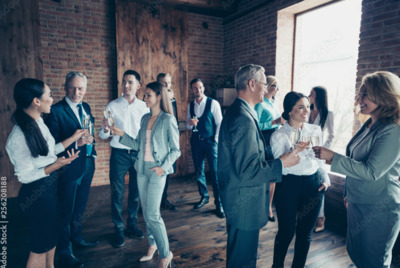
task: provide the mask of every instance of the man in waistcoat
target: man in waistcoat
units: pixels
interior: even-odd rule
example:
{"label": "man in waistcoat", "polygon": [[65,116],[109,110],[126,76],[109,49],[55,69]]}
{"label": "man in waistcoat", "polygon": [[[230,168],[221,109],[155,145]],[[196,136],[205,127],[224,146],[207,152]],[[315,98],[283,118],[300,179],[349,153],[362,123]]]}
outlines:
{"label": "man in waistcoat", "polygon": [[214,196],[214,203],[216,207],[216,215],[221,218],[224,218],[225,216],[220,199],[217,172],[217,160],[218,136],[222,118],[221,108],[218,102],[204,95],[204,87],[203,82],[197,78],[191,81],[190,84],[191,89],[195,98],[193,102],[189,103],[188,107],[186,124],[188,129],[192,131],[191,141],[190,139],[193,161],[197,178],[197,180],[199,193],[201,197],[200,201],[194,205],[194,209],[199,209],[209,202],[209,197],[204,170],[205,159],[207,158],[210,173]]}

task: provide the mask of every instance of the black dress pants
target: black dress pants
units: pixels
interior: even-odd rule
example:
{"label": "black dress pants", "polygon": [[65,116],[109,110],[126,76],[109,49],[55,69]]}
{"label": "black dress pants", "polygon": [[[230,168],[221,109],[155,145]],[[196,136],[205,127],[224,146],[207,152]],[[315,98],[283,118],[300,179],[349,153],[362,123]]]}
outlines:
{"label": "black dress pants", "polygon": [[282,182],[276,184],[275,201],[278,224],[278,232],[275,239],[274,249],[273,268],[283,267],[286,254],[293,237],[296,233],[295,250],[292,266],[296,268],[304,267],[305,265],[311,241],[311,234],[317,219],[324,191],[317,191],[321,184],[316,174],[305,176],[288,175],[282,177]]}

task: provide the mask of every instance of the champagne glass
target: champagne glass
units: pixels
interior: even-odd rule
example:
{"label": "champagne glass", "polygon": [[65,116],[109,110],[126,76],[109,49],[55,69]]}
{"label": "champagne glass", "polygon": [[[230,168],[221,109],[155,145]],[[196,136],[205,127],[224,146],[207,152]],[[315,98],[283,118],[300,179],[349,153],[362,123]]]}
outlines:
{"label": "champagne glass", "polygon": [[91,120],[90,115],[84,115],[82,119],[82,122],[83,128],[87,131],[85,135],[84,134],[84,138],[89,138],[89,137],[92,133],[92,124]]}
{"label": "champagne glass", "polygon": [[299,142],[300,138],[300,131],[299,129],[295,129],[291,131],[290,136],[290,141],[292,145],[291,149],[295,149],[295,145]]}
{"label": "champagne glass", "polygon": [[[114,126],[114,119],[112,113],[110,109],[106,109],[104,112],[104,116],[107,120],[107,123],[110,128]],[[113,135],[111,129],[110,132],[110,136],[112,136]]]}
{"label": "champagne glass", "polygon": [[[305,136],[301,136],[300,141],[308,144],[308,147],[311,143],[312,145],[311,138],[312,137],[308,136],[303,135]],[[309,149],[305,149],[307,153],[306,156],[306,158],[310,159],[311,158],[315,158],[311,155],[310,157],[310,153],[313,154],[312,148],[310,147],[307,148]]]}
{"label": "champagne glass", "polygon": [[[194,125],[192,132],[198,132],[197,125],[198,124]],[[192,119],[197,119],[197,116],[193,116]]]}
{"label": "champagne glass", "polygon": [[319,146],[320,142],[319,136],[311,136],[310,139],[312,147],[317,146]]}

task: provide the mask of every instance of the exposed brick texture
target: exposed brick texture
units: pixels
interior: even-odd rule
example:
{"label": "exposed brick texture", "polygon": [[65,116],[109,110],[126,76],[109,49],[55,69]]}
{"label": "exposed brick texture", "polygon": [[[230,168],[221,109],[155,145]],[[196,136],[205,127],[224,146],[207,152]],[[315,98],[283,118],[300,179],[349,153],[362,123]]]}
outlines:
{"label": "exposed brick texture", "polygon": [[389,1],[379,0],[363,0],[362,5],[362,18],[360,36],[360,40],[357,77],[359,83],[363,75],[379,70],[385,70],[400,74],[400,36],[399,32],[400,24],[400,2],[393,0]]}
{"label": "exposed brick texture", "polygon": [[221,18],[207,16],[195,14],[190,14],[188,19],[189,37],[188,44],[189,48],[188,52],[189,64],[188,80],[190,81],[195,78],[199,78],[203,80],[206,88],[206,94],[213,95],[211,88],[213,87],[213,83],[217,76],[223,75],[223,48],[224,32]]}
{"label": "exposed brick texture", "polygon": [[39,4],[41,36],[41,57],[43,61],[43,71],[45,81],[53,91],[55,102],[59,101],[65,96],[64,87],[65,75],[70,71],[79,71],[87,75],[88,79],[87,93],[85,99],[90,105],[96,119],[95,130],[96,146],[98,157],[96,164],[96,171],[92,185],[109,184],[108,173],[110,152],[109,143],[101,140],[97,134],[101,123],[104,107],[113,97],[113,92],[117,92],[115,36],[115,13],[113,0],[67,1],[56,2],[47,0],[41,0]]}
{"label": "exposed brick texture", "polygon": [[[241,66],[250,63],[262,65],[266,68],[266,73],[271,74],[275,74],[276,52],[277,11],[299,2],[298,0],[278,1],[265,1],[256,0],[252,1],[240,1],[238,12],[230,16],[226,19],[227,23],[224,24],[224,65],[225,75],[233,77],[237,69]],[[270,2],[256,9],[254,7],[266,2]]]}

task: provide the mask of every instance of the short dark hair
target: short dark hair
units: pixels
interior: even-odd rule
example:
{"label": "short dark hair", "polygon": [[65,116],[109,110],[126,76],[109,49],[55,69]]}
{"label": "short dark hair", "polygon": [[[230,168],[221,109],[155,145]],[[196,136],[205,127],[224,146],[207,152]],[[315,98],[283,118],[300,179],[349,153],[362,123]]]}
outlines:
{"label": "short dark hair", "polygon": [[169,76],[170,78],[171,76],[171,74],[169,73],[159,73],[157,76],[156,81],[160,83],[160,80],[164,78]]}
{"label": "short dark hair", "polygon": [[202,82],[204,86],[204,84],[203,81],[201,79],[197,78],[196,78],[192,80],[191,79],[190,86],[191,89],[193,84],[198,82]]}
{"label": "short dark hair", "polygon": [[140,83],[141,79],[141,78],[138,72],[137,72],[133,70],[128,70],[124,72],[123,77],[127,75],[134,75],[137,81]]}
{"label": "short dark hair", "polygon": [[301,93],[292,91],[286,94],[286,95],[283,102],[284,111],[281,117],[287,121],[290,119],[289,113],[291,112],[293,108],[296,104],[298,100],[302,98],[307,98],[308,100],[308,97]]}

